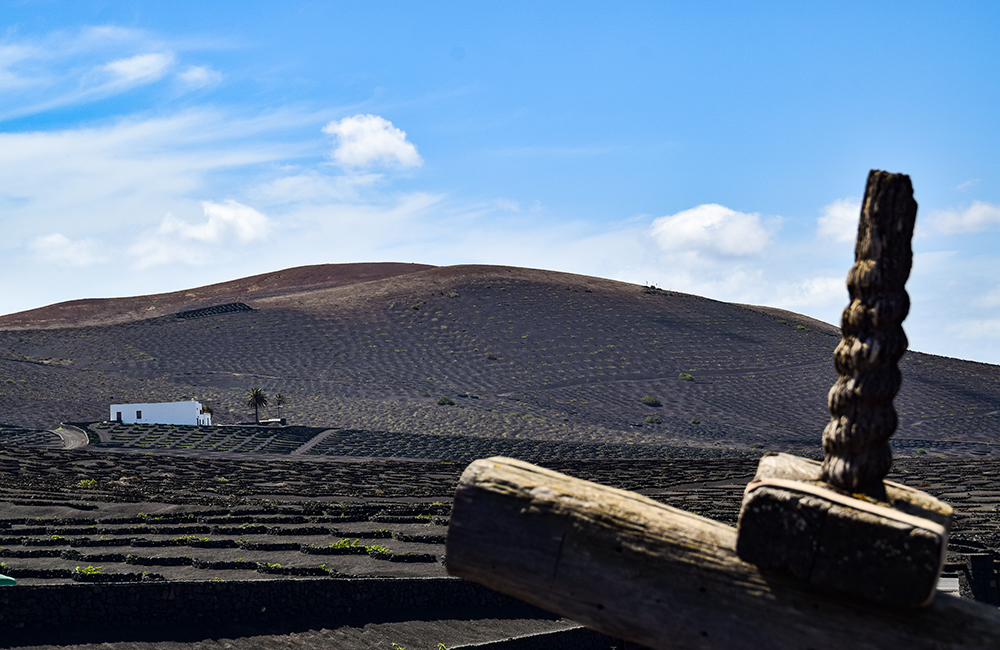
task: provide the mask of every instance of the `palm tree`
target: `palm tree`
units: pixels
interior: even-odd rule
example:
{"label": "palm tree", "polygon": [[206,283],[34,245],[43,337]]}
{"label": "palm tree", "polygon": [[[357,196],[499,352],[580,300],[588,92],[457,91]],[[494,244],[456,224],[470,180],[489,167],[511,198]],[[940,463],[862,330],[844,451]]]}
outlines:
{"label": "palm tree", "polygon": [[279,393],[274,396],[274,403],[278,408],[278,417],[281,418],[281,407],[285,404],[287,400],[283,394]]}
{"label": "palm tree", "polygon": [[268,398],[265,392],[260,388],[255,387],[250,389],[248,392],[247,406],[254,409],[255,413],[255,420],[259,425],[259,408],[268,406]]}

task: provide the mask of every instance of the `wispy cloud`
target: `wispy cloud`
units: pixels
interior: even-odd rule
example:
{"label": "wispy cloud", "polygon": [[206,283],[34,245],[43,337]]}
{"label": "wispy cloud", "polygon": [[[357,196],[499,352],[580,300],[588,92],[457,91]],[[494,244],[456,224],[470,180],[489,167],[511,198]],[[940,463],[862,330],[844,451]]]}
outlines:
{"label": "wispy cloud", "polygon": [[[59,31],[37,38],[19,38],[10,34],[0,42],[0,94],[3,98],[0,121],[32,115],[64,107],[85,104],[163,80],[178,63],[178,55],[174,48],[144,31],[110,26],[95,26],[72,31]],[[189,66],[176,77],[187,88],[204,87],[218,82],[221,74],[208,67]],[[195,45],[177,43],[182,49]]]}
{"label": "wispy cloud", "polygon": [[177,74],[177,77],[184,86],[190,90],[195,90],[206,87],[215,85],[221,82],[223,75],[217,71],[208,66],[190,66],[185,70]]}
{"label": "wispy cloud", "polygon": [[583,146],[534,146],[512,147],[494,150],[490,153],[503,156],[533,158],[537,157],[542,158],[546,157],[561,158],[582,158],[606,155],[625,152],[634,149],[634,147],[619,145],[602,146],[598,145],[585,145]]}
{"label": "wispy cloud", "polygon": [[213,197],[204,193],[209,174],[293,158],[312,146],[318,155],[321,138],[318,133],[313,143],[290,141],[275,143],[272,135],[309,118],[294,114],[241,116],[217,111],[191,111],[167,117],[137,121],[126,120],[98,128],[69,129],[50,132],[0,133],[0,177],[5,180],[0,192],[0,205],[7,220],[4,245],[14,245],[41,232],[60,232],[68,215],[98,232],[156,218]]}
{"label": "wispy cloud", "polygon": [[37,258],[46,263],[64,267],[86,267],[105,261],[106,257],[100,253],[97,242],[89,238],[73,241],[61,233],[55,233],[35,238],[30,244],[30,248]]}
{"label": "wispy cloud", "polygon": [[112,78],[110,82],[106,87],[129,87],[140,84],[153,82],[162,78],[174,61],[174,55],[170,53],[147,53],[113,61],[100,67],[100,69],[109,73]]}
{"label": "wispy cloud", "polygon": [[982,293],[974,298],[970,301],[973,306],[981,308],[995,308],[1000,307],[1000,286],[997,287]]}
{"label": "wispy cloud", "polygon": [[960,191],[965,191],[971,188],[980,182],[980,178],[974,178],[966,181],[955,187]]}
{"label": "wispy cloud", "polygon": [[128,253],[133,259],[133,270],[144,270],[159,266],[180,264],[187,265],[199,265],[204,264],[210,260],[210,252],[202,247],[193,246],[183,241],[153,236],[145,236],[138,239],[128,247]]}
{"label": "wispy cloud", "polygon": [[946,331],[949,335],[965,341],[971,341],[990,342],[992,343],[1000,339],[1000,318],[992,319],[961,319],[948,324],[946,327]]}
{"label": "wispy cloud", "polygon": [[718,204],[704,204],[676,214],[655,219],[650,228],[650,234],[662,249],[672,251],[691,251],[726,256],[749,256],[761,254],[769,241],[773,232],[762,224],[759,213],[748,214],[735,211]]}
{"label": "wispy cloud", "polygon": [[419,167],[424,163],[414,145],[407,141],[405,132],[393,126],[391,122],[379,116],[367,114],[353,116],[329,123],[323,128],[323,132],[335,136],[338,142],[333,152],[333,159],[339,164],[347,168],[365,168],[376,166],[403,168]]}
{"label": "wispy cloud", "polygon": [[346,201],[356,201],[361,199],[361,191],[372,186],[384,177],[380,173],[355,173],[335,175],[326,174],[310,168],[291,175],[283,175],[273,180],[267,181],[248,190],[249,196],[271,203],[316,203]]}
{"label": "wispy cloud", "polygon": [[15,90],[41,84],[41,80],[35,76],[26,74],[22,71],[11,70],[20,63],[39,55],[37,48],[19,44],[0,44],[0,92]]}
{"label": "wispy cloud", "polygon": [[23,103],[0,113],[0,121],[105,98],[129,90],[138,86],[159,81],[165,74],[174,61],[174,56],[170,53],[161,52],[143,54],[113,61],[95,66],[88,71],[78,75],[78,82],[40,101]]}
{"label": "wispy cloud", "polygon": [[861,206],[861,199],[854,197],[849,197],[836,200],[821,209],[821,215],[817,220],[817,237],[827,239],[840,243],[847,243],[855,241],[857,235]]}
{"label": "wispy cloud", "polygon": [[813,276],[798,280],[780,282],[773,287],[772,296],[766,300],[767,304],[779,305],[783,308],[804,313],[834,305],[846,305],[849,299],[844,277]]}
{"label": "wispy cloud", "polygon": [[948,234],[978,232],[985,230],[996,224],[1000,224],[1000,206],[980,201],[974,201],[970,206],[963,208],[936,212],[932,214],[931,221],[934,227],[941,232]]}
{"label": "wispy cloud", "polygon": [[496,206],[500,209],[507,212],[520,212],[521,208],[518,201],[501,198],[495,200]]}

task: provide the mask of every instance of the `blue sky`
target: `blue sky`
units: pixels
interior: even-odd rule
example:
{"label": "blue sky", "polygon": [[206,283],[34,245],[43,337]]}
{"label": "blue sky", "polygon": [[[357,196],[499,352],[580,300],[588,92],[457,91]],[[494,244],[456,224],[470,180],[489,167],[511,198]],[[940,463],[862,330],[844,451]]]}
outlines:
{"label": "blue sky", "polygon": [[874,167],[911,175],[919,207],[907,332],[914,350],[1000,364],[1000,48],[1000,3],[818,3],[542,3],[122,2],[0,2],[0,282],[0,314],[70,299],[160,293],[303,264],[369,261],[506,264],[581,273],[689,292],[720,300],[778,306],[836,323],[847,300],[845,283],[867,171]]}

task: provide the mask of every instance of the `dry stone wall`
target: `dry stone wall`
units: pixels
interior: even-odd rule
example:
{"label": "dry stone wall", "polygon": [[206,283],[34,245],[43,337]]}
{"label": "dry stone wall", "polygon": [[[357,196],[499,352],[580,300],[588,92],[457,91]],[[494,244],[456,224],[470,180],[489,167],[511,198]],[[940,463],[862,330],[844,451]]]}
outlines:
{"label": "dry stone wall", "polygon": [[54,627],[96,625],[119,626],[156,625],[233,622],[243,620],[264,621],[293,618],[318,618],[377,610],[397,610],[401,609],[524,606],[522,602],[476,584],[452,578],[360,579],[321,579],[180,582],[125,584],[72,584],[0,587],[0,630],[37,630]]}

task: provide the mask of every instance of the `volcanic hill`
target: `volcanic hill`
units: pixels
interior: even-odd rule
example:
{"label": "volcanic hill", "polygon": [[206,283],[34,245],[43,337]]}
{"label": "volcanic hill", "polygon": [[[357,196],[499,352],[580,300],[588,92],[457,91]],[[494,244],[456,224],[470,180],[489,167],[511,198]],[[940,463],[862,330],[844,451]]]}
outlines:
{"label": "volcanic hill", "polygon": [[[346,429],[399,440],[412,436],[515,440],[549,443],[637,445],[644,449],[671,447],[818,452],[821,431],[827,420],[826,395],[835,378],[831,355],[839,339],[839,329],[791,312],[715,301],[691,295],[586,276],[511,267],[470,265],[444,267],[375,263],[301,267],[186,291],[141,297],[74,301],[0,317],[0,423],[44,430],[65,421],[92,422],[108,418],[108,404],[195,399],[213,407],[215,423],[237,423],[253,417],[244,405],[246,389],[256,386],[286,396],[287,404],[267,414],[286,417],[290,424]],[[893,443],[897,453],[996,454],[1000,409],[1000,367],[908,351],[900,364],[905,381],[895,402],[901,421]]]}

